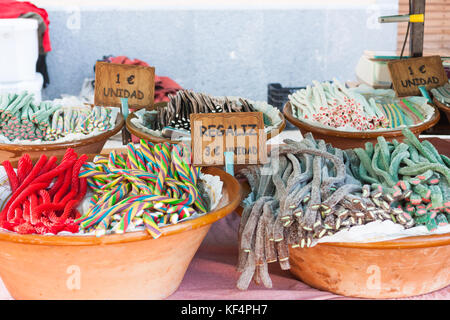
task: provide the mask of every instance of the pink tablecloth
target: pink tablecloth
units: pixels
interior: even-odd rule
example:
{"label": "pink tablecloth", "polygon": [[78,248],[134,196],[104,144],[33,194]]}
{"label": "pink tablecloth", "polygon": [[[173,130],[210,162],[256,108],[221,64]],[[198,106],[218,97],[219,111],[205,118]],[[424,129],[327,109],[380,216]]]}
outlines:
{"label": "pink tablecloth", "polygon": [[[348,298],[315,289],[295,279],[288,271],[284,271],[275,263],[271,264],[269,268],[274,287],[270,289],[252,284],[247,291],[239,291],[235,286],[239,275],[236,271],[235,267],[237,260],[237,231],[240,217],[235,213],[233,213],[213,225],[190,265],[184,278],[179,288],[169,299],[186,300],[191,299],[195,300],[208,299],[278,299],[282,300],[295,299],[348,299]],[[412,299],[450,299],[450,286],[429,294],[411,298]],[[10,295],[0,281],[0,299],[11,299]]]}

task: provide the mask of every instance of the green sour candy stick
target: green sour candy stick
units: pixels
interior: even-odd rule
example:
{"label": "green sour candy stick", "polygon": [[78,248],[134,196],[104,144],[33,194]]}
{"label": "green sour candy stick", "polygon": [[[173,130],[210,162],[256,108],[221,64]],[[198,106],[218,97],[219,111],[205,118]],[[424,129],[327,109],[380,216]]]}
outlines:
{"label": "green sour candy stick", "polygon": [[441,154],[441,158],[446,166],[449,168],[450,168],[450,158],[446,157],[448,156],[442,155]]}
{"label": "green sour candy stick", "polygon": [[372,143],[370,142],[366,142],[365,145],[365,149],[367,154],[369,158],[372,158],[373,156],[374,151],[374,147]]}
{"label": "green sour candy stick", "polygon": [[364,149],[360,148],[358,148],[354,149],[355,152],[358,156],[361,162],[366,170],[370,175],[371,176],[375,178],[377,177],[377,175],[373,169],[372,166],[372,162],[368,155],[367,154]]}
{"label": "green sour candy stick", "polygon": [[435,219],[430,219],[426,224],[426,226],[429,231],[433,231],[433,230],[437,229],[437,224]]}
{"label": "green sour candy stick", "polygon": [[444,201],[442,192],[438,185],[432,185],[431,187],[430,185],[431,195],[432,208],[439,208],[443,206],[444,205]]}
{"label": "green sour candy stick", "polygon": [[407,140],[413,144],[421,154],[431,162],[436,163],[438,163],[438,161],[435,157],[433,153],[431,153],[428,149],[423,147],[423,146],[417,138],[409,129],[406,128],[402,130],[403,135],[407,138]]}
{"label": "green sour candy stick", "polygon": [[448,221],[444,214],[440,213],[442,214],[438,214],[436,218],[436,221],[439,226],[443,226],[448,224]]}
{"label": "green sour candy stick", "polygon": [[444,163],[439,153],[436,149],[428,140],[424,140],[423,142],[422,140],[422,146],[427,149],[428,149],[429,152],[433,154],[437,161],[439,163],[444,165]]}

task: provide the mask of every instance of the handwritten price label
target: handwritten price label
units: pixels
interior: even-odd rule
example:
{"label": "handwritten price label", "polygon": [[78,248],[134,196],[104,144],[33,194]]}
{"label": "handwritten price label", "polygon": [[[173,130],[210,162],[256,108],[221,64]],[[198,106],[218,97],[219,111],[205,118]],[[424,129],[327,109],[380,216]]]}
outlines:
{"label": "handwritten price label", "polygon": [[96,62],[95,87],[95,92],[94,101],[95,105],[121,107],[121,98],[128,98],[128,107],[136,109],[145,107],[149,109],[153,109],[155,84],[154,86],[155,69],[152,67],[148,67],[131,65],[115,64],[104,62]]}
{"label": "handwritten price label", "polygon": [[399,97],[408,96],[421,95],[419,88],[419,86],[425,86],[427,90],[444,85],[448,81],[447,76],[443,67],[441,57],[439,56],[427,56],[429,57],[424,57],[404,59],[389,62],[388,66],[395,91]]}
{"label": "handwritten price label", "polygon": [[230,152],[234,153],[234,164],[262,164],[267,162],[267,158],[266,135],[264,131],[264,127],[263,116],[261,112],[241,112],[239,113],[223,113],[191,114],[190,116],[193,157],[193,164],[202,166],[223,165],[225,164],[224,152]]}

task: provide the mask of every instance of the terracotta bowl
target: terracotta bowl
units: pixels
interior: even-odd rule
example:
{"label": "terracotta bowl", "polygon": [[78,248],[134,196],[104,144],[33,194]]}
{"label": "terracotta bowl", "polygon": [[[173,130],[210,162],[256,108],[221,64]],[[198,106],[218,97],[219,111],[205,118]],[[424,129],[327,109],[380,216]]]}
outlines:
{"label": "terracotta bowl", "polygon": [[17,299],[162,299],[168,297],[178,288],[191,261],[212,223],[224,217],[233,211],[241,202],[240,186],[236,179],[217,168],[204,168],[203,172],[219,176],[223,182],[223,196],[217,209],[198,218],[162,228],[163,234],[159,239],[152,239],[146,231],[109,235],[101,237],[89,236],[61,236],[21,235],[14,233],[0,233],[0,275],[11,295]]}
{"label": "terracotta bowl", "polygon": [[290,248],[290,261],[292,274],[300,280],[315,288],[346,296],[368,298],[400,298],[424,294],[443,288],[450,285],[450,234],[436,235],[412,237],[373,243],[327,243],[319,244],[311,248]]}
{"label": "terracotta bowl", "polygon": [[[310,248],[290,248],[290,255],[291,273],[298,279],[315,288],[350,297],[375,298],[400,298],[424,294],[443,288],[450,285],[450,232],[449,234],[412,237],[380,242],[368,243],[323,243]],[[246,179],[240,179],[243,200],[247,197],[251,190]],[[441,154],[448,154],[448,144],[434,144]],[[243,210],[240,205],[235,211],[241,216]]]}
{"label": "terracotta bowl", "polygon": [[114,128],[99,135],[80,140],[67,142],[37,145],[28,145],[8,144],[0,143],[0,162],[7,160],[18,160],[23,153],[28,153],[32,158],[36,158],[44,153],[48,156],[54,156],[61,157],[65,152],[67,148],[73,148],[78,154],[97,154],[101,152],[106,141],[120,131],[124,125],[124,121],[123,116],[119,113],[116,120],[116,124]]}
{"label": "terracotta bowl", "polygon": [[[167,138],[160,137],[141,131],[141,129],[135,126],[131,121],[131,119],[136,117],[133,111],[127,118],[126,121],[126,127],[131,134],[139,138],[141,138],[151,142],[156,143],[168,142],[172,144],[177,144],[181,141],[171,140]],[[272,130],[273,131],[268,132],[266,140],[268,140],[273,137],[274,137],[283,131],[286,125],[285,117],[280,111],[279,115],[282,121],[280,125]],[[155,106],[157,108],[167,106],[167,102],[156,103]]]}
{"label": "terracotta bowl", "polygon": [[444,112],[449,122],[450,122],[450,107],[442,103],[438,100],[435,98],[433,98],[433,102],[440,111]]}
{"label": "terracotta bowl", "polygon": [[[301,131],[302,135],[304,135],[308,132],[312,133],[315,139],[322,139],[328,143],[330,143],[335,147],[344,149],[360,147],[364,147],[365,143],[368,142],[377,143],[377,137],[381,135],[388,141],[396,139],[400,142],[404,140],[401,130],[391,130],[380,132],[349,132],[333,130],[319,127],[311,125],[300,120],[293,116],[291,108],[290,102],[287,102],[284,107],[283,112],[286,118]],[[435,125],[439,121],[440,113],[436,109],[431,119],[424,123],[410,128],[410,129],[417,137],[422,132]]]}

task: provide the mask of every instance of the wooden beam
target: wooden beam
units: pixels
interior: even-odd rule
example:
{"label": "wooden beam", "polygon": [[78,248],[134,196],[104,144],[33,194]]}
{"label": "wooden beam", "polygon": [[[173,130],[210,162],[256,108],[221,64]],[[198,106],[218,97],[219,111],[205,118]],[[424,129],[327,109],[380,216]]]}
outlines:
{"label": "wooden beam", "polygon": [[[410,57],[421,57],[423,54],[424,27],[424,23],[411,23],[410,28]],[[410,14],[421,14],[419,13],[425,14],[425,0],[412,0],[411,10]]]}

